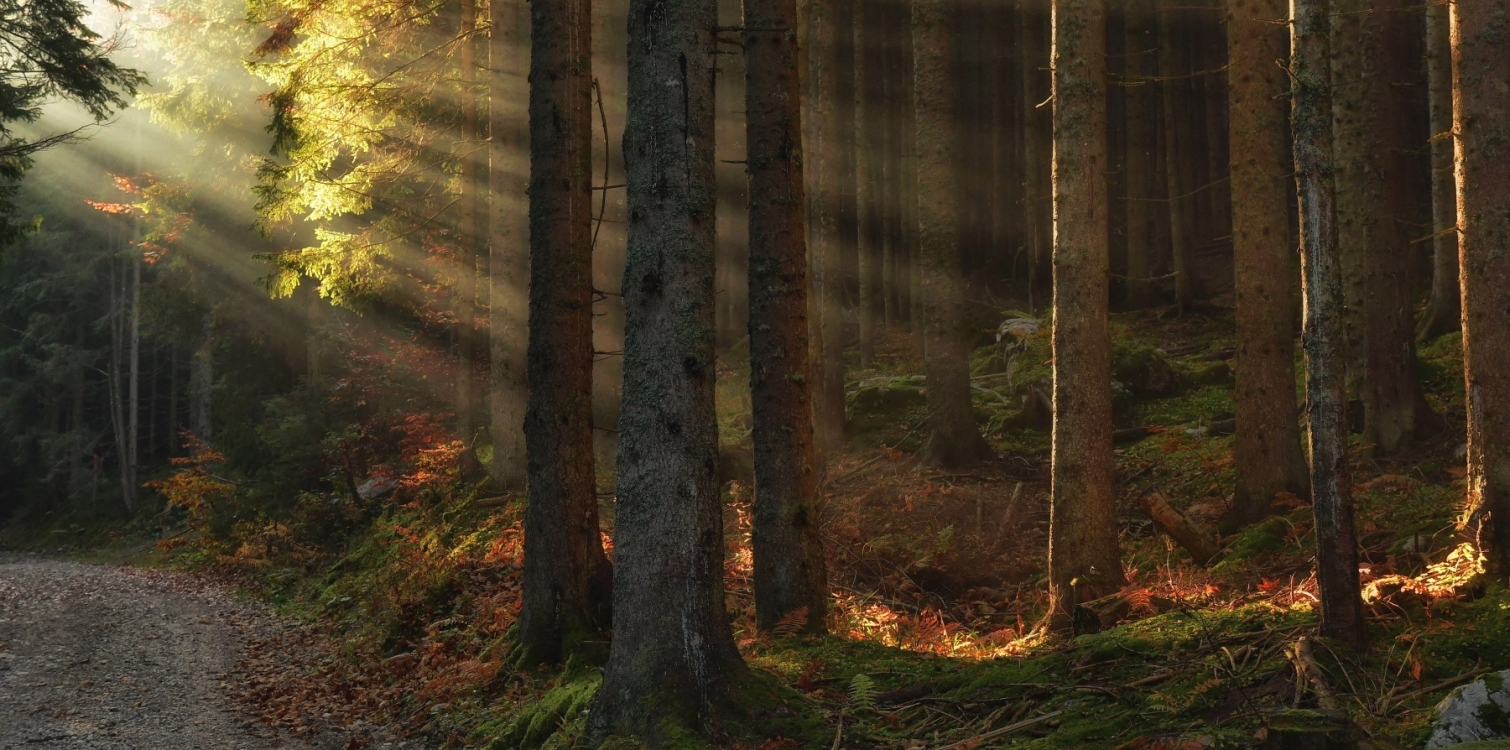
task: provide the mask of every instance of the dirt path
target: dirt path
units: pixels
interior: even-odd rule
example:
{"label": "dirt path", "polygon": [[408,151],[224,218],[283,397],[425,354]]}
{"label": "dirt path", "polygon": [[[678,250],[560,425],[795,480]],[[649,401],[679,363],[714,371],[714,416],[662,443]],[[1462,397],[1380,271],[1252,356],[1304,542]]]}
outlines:
{"label": "dirt path", "polygon": [[332,748],[417,748],[421,746],[331,730],[307,740],[279,734],[235,709],[228,691],[239,682],[235,670],[245,643],[270,625],[266,616],[192,576],[29,558],[0,558],[0,749],[101,750]]}

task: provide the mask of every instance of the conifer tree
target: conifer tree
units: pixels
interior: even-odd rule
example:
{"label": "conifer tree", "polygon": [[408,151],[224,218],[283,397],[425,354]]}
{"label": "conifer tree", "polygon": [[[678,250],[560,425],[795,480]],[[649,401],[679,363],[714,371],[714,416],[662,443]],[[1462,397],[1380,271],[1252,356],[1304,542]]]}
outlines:
{"label": "conifer tree", "polygon": [[915,96],[918,160],[919,273],[922,283],[924,326],[928,347],[925,361],[927,417],[931,434],[925,452],[927,460],[949,469],[970,466],[992,457],[994,453],[981,435],[974,417],[968,360],[970,342],[965,304],[966,291],[961,242],[960,186],[962,175],[961,136],[956,121],[960,83],[956,66],[959,20],[956,0],[913,0],[912,12],[915,70]]}
{"label": "conifer tree", "polygon": [[1110,354],[1106,167],[1105,0],[1055,0],[1053,15],[1052,82],[1054,128],[1053,169],[1054,246],[1053,267],[1053,399],[1054,407],[1049,564],[1050,625],[1067,628],[1075,605],[1116,591],[1122,584],[1113,484],[1111,358]]}
{"label": "conifer tree", "polygon": [[519,640],[533,662],[557,662],[609,624],[607,613],[611,592],[611,570],[603,549],[598,518],[592,432],[592,119],[591,6],[589,0],[533,0],[530,102],[531,185],[529,195],[531,261],[528,367],[529,382],[525,429],[528,451],[528,502],[525,517],[524,602],[520,613]]}
{"label": "conifer tree", "polygon": [[1285,71],[1273,62],[1286,57],[1288,42],[1285,28],[1272,22],[1286,14],[1286,0],[1237,0],[1228,5],[1230,131],[1234,272],[1238,342],[1235,361],[1237,428],[1234,451],[1238,477],[1233,507],[1223,526],[1231,531],[1265,516],[1278,492],[1289,492],[1304,498],[1308,491],[1307,472],[1296,412],[1294,349],[1294,297],[1299,281],[1289,226],[1290,191],[1286,174],[1291,169],[1285,96],[1290,84]]}
{"label": "conifer tree", "polygon": [[757,625],[769,630],[797,610],[806,610],[805,628],[821,633],[827,604],[827,584],[819,521],[821,512],[813,429],[808,340],[808,271],[804,230],[804,180],[795,0],[748,0],[745,5],[744,50],[747,76],[746,101],[750,190],[749,325],[756,484],[752,541]]}
{"label": "conifer tree", "polygon": [[1451,23],[1456,183],[1463,315],[1462,319],[1468,429],[1468,526],[1476,534],[1490,575],[1503,582],[1510,575],[1510,367],[1506,360],[1510,353],[1510,222],[1510,137],[1510,56],[1506,55],[1504,35],[1510,22],[1510,0],[1470,0],[1453,3]]}
{"label": "conifer tree", "polygon": [[1366,644],[1347,452],[1344,386],[1343,311],[1344,304],[1342,262],[1337,239],[1337,208],[1332,165],[1332,114],[1329,0],[1291,0],[1291,124],[1300,218],[1303,288],[1305,297],[1304,340],[1311,483],[1318,552],[1316,566],[1321,609],[1321,634],[1361,648]]}
{"label": "conifer tree", "polygon": [[733,688],[749,675],[733,641],[724,603],[722,504],[715,474],[718,439],[714,405],[714,91],[716,3],[711,0],[632,0],[629,13],[628,109],[624,139],[631,224],[623,287],[626,323],[622,414],[620,418],[614,564],[613,641],[602,684],[589,715],[585,744],[594,747],[614,732],[642,738],[659,737],[664,721],[700,725],[733,699]]}

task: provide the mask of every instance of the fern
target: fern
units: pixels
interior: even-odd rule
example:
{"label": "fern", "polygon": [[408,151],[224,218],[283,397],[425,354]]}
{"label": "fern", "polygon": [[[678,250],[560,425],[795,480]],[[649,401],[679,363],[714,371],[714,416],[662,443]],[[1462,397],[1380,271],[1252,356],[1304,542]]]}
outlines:
{"label": "fern", "polygon": [[876,706],[876,688],[874,680],[865,674],[859,673],[854,676],[849,685],[849,695],[850,703],[856,711],[873,711]]}
{"label": "fern", "polygon": [[806,626],[808,619],[808,606],[802,606],[790,612],[783,617],[772,630],[776,637],[785,639],[794,637]]}

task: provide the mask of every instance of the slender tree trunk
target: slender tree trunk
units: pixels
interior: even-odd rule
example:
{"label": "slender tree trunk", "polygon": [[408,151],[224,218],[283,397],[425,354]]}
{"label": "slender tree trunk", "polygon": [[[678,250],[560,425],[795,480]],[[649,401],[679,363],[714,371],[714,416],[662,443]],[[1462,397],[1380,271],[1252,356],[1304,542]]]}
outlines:
{"label": "slender tree trunk", "polygon": [[1305,299],[1304,344],[1306,359],[1311,482],[1317,544],[1317,577],[1321,597],[1322,635],[1344,641],[1361,650],[1366,644],[1347,453],[1342,335],[1343,277],[1338,248],[1337,206],[1333,179],[1329,0],[1291,0],[1292,47],[1290,74],[1293,82],[1291,123],[1301,226],[1302,275]]}
{"label": "slender tree trunk", "polygon": [[1147,0],[1126,0],[1125,53],[1127,57],[1126,115],[1127,125],[1127,153],[1125,165],[1125,181],[1127,196],[1127,285],[1126,306],[1131,309],[1145,309],[1154,303],[1151,267],[1151,252],[1155,243],[1154,218],[1156,188],[1154,151],[1157,145],[1158,85],[1152,79],[1158,75],[1158,50],[1153,5]]}
{"label": "slender tree trunk", "polygon": [[585,745],[595,747],[614,732],[662,744],[665,720],[702,724],[733,700],[734,686],[749,674],[734,645],[724,602],[722,503],[714,472],[718,445],[714,400],[715,362],[713,340],[715,202],[714,157],[714,82],[717,12],[714,0],[631,0],[629,13],[628,110],[624,141],[631,221],[623,290],[626,319],[623,398],[620,426],[615,547],[613,641],[602,684],[589,716]]}
{"label": "slender tree trunk", "polygon": [[961,138],[955,124],[959,79],[954,63],[959,32],[957,0],[913,0],[912,26],[915,52],[915,97],[918,156],[920,265],[928,355],[925,363],[927,412],[931,436],[924,453],[929,461],[949,469],[973,465],[994,455],[975,424],[968,360],[969,350],[961,246],[961,214],[959,202],[961,176]]}
{"label": "slender tree trunk", "polygon": [[897,331],[905,316],[899,306],[903,298],[898,283],[902,268],[899,257],[902,225],[901,166],[903,155],[901,150],[903,125],[900,108],[902,97],[910,98],[910,92],[902,89],[899,64],[900,36],[907,33],[906,24],[901,21],[904,4],[893,0],[882,0],[873,4],[878,37],[872,43],[881,83],[878,115],[883,123],[881,170],[879,175],[882,231],[881,244],[881,304],[884,329],[889,334]]}
{"label": "slender tree trunk", "polygon": [[1232,510],[1223,526],[1229,532],[1267,516],[1276,493],[1289,492],[1304,498],[1308,491],[1307,469],[1296,413],[1293,298],[1298,284],[1298,270],[1290,236],[1288,175],[1294,163],[1289,151],[1285,95],[1291,86],[1286,72],[1274,62],[1287,56],[1287,30],[1273,21],[1286,16],[1287,0],[1251,0],[1228,4],[1230,135],[1234,276],[1238,338],[1235,364],[1237,429],[1234,452],[1238,478]]}
{"label": "slender tree trunk", "polygon": [[1510,327],[1506,311],[1510,309],[1510,169],[1510,88],[1510,60],[1505,51],[1506,35],[1510,33],[1510,0],[1462,0],[1452,5],[1451,32],[1456,150],[1455,163],[1463,314],[1462,319],[1467,405],[1469,523],[1477,533],[1492,576],[1502,582],[1510,575],[1510,361]]}
{"label": "slender tree trunk", "polygon": [[853,0],[855,7],[853,48],[855,52],[855,179],[858,232],[857,256],[858,278],[858,297],[856,307],[860,341],[860,368],[870,369],[874,357],[877,332],[876,300],[884,232],[881,201],[881,152],[884,124],[880,98],[882,69],[878,43],[880,14],[878,0]]}
{"label": "slender tree trunk", "polygon": [[1068,627],[1074,606],[1117,591],[1123,583],[1115,506],[1109,314],[1106,179],[1105,0],[1054,0],[1052,65],[1054,134],[1053,189],[1054,227],[1053,300],[1054,408],[1049,566],[1050,619],[1055,628]]}
{"label": "slender tree trunk", "polygon": [[1050,7],[1048,0],[1021,0],[1022,18],[1019,28],[1023,98],[1024,220],[1029,268],[1028,291],[1029,312],[1036,315],[1049,302],[1040,292],[1051,284],[1052,225],[1051,214],[1052,110],[1048,102],[1051,89],[1049,69]]}
{"label": "slender tree trunk", "polygon": [[843,294],[842,262],[844,242],[844,165],[841,109],[842,71],[840,29],[847,26],[840,2],[814,2],[811,7],[808,30],[813,39],[808,68],[815,121],[812,130],[813,195],[809,196],[811,205],[810,232],[816,299],[815,341],[817,385],[814,408],[818,444],[823,455],[843,448],[845,431],[842,298]]}
{"label": "slender tree trunk", "polygon": [[800,82],[797,74],[796,0],[746,0],[745,11],[746,102],[750,209],[750,304],[751,390],[754,425],[756,487],[753,544],[757,625],[770,630],[795,610],[806,610],[806,628],[813,633],[824,631],[827,596],[826,572],[820,532],[820,510],[809,381],[807,302],[808,286],[804,218],[803,152],[801,146]]}
{"label": "slender tree trunk", "polygon": [[126,500],[129,512],[135,514],[138,497],[137,491],[138,485],[140,432],[141,330],[141,257],[133,251],[131,287],[131,313],[129,333],[129,360],[126,450],[127,472],[129,484]]}
{"label": "slender tree trunk", "polygon": [[518,641],[531,663],[555,663],[608,626],[612,573],[601,542],[596,494],[592,426],[592,129],[591,0],[531,0],[532,40],[529,112],[532,179],[529,190],[530,249],[528,395],[525,423],[528,462],[523,595]]}
{"label": "slender tree trunk", "polygon": [[910,0],[897,0],[900,51],[898,55],[899,83],[897,106],[902,120],[900,133],[902,158],[900,168],[899,212],[902,224],[899,236],[898,261],[904,268],[898,291],[904,290],[909,330],[912,335],[912,353],[921,362],[926,358],[927,348],[923,310],[923,295],[919,270],[919,202],[917,120],[915,101],[915,51],[912,29],[912,9]]}
{"label": "slender tree trunk", "polygon": [[526,189],[529,177],[527,126],[521,105],[528,97],[524,71],[529,67],[527,24],[523,20],[522,0],[490,0],[490,60],[489,93],[491,101],[489,263],[490,287],[490,431],[494,449],[489,476],[501,489],[523,490],[526,480],[526,449],[523,425],[527,401],[528,283],[530,267]]}
{"label": "slender tree trunk", "polygon": [[1363,377],[1358,389],[1365,411],[1364,440],[1386,455],[1397,452],[1436,421],[1424,398],[1417,373],[1415,352],[1412,279],[1415,272],[1411,219],[1414,209],[1410,187],[1418,161],[1413,152],[1420,147],[1410,129],[1411,111],[1418,103],[1410,95],[1420,90],[1412,71],[1419,63],[1417,30],[1403,0],[1341,0],[1337,5],[1337,23],[1333,30],[1334,130],[1337,139],[1339,244],[1346,269],[1359,286],[1349,300],[1360,304],[1352,318],[1362,345]]}
{"label": "slender tree trunk", "polygon": [[126,408],[121,386],[127,342],[125,316],[125,300],[127,292],[122,283],[123,273],[118,272],[118,264],[112,259],[110,266],[110,310],[109,321],[111,336],[110,363],[108,377],[113,436],[122,493],[122,502],[129,514],[134,512],[132,496],[134,486],[130,473]]}
{"label": "slender tree trunk", "polygon": [[456,317],[455,338],[457,361],[455,376],[455,402],[457,434],[467,447],[463,455],[463,474],[475,472],[475,454],[472,449],[476,438],[474,366],[476,327],[476,269],[478,216],[477,203],[478,157],[473,151],[478,148],[478,116],[475,84],[476,72],[475,56],[476,0],[461,0],[459,37],[460,119],[461,178],[458,215],[457,282],[454,304]]}
{"label": "slender tree trunk", "polygon": [[1458,222],[1454,177],[1453,101],[1449,4],[1428,4],[1425,13],[1425,55],[1427,75],[1429,120],[1431,134],[1430,153],[1432,216],[1433,275],[1429,301],[1417,331],[1421,340],[1429,340],[1461,329],[1461,315],[1457,233],[1453,230]]}
{"label": "slender tree trunk", "polygon": [[181,369],[180,360],[180,351],[177,344],[171,344],[170,349],[170,371],[169,394],[168,427],[170,445],[168,454],[170,458],[177,457],[180,453],[181,443],[180,434],[181,428],[179,419],[181,411],[179,403],[180,397],[180,384],[179,377]]}
{"label": "slender tree trunk", "polygon": [[1162,84],[1162,102],[1164,119],[1165,155],[1164,163],[1167,176],[1167,199],[1176,301],[1181,311],[1187,310],[1194,298],[1194,219],[1191,209],[1193,205],[1191,193],[1196,186],[1188,168],[1196,157],[1191,128],[1192,113],[1188,108],[1189,97],[1184,96],[1188,81],[1183,77],[1190,73],[1182,55],[1182,47],[1178,44],[1181,15],[1176,0],[1164,0],[1158,16],[1159,48],[1159,71],[1164,80]]}
{"label": "slender tree trunk", "polygon": [[213,379],[213,314],[207,311],[202,314],[200,344],[193,356],[191,363],[190,386],[190,413],[191,428],[200,440],[207,443],[212,440],[211,414]]}

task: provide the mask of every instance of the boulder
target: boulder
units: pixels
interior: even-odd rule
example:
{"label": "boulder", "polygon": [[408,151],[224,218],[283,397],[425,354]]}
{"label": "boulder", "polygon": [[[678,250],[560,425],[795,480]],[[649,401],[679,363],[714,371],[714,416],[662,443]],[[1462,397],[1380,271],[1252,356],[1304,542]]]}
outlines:
{"label": "boulder", "polygon": [[1505,684],[1510,678],[1510,670],[1504,670],[1484,677],[1454,690],[1437,705],[1429,739],[1426,745],[1427,750],[1461,746],[1465,743],[1510,739],[1510,688]]}

